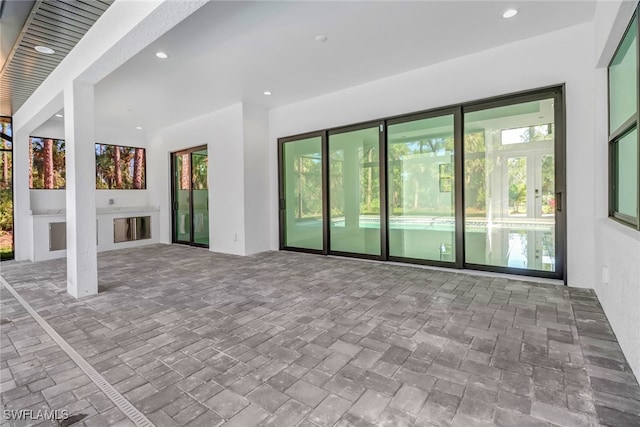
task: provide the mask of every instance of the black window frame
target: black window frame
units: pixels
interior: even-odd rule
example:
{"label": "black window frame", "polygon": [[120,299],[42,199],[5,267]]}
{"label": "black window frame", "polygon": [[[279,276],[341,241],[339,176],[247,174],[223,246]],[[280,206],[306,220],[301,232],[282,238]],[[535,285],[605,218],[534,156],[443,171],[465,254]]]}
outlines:
{"label": "black window frame", "polygon": [[5,261],[13,260],[15,257],[15,207],[14,192],[15,188],[14,184],[13,157],[13,133],[12,116],[4,116],[3,114],[2,118],[7,119],[11,126],[11,135],[4,134],[3,132],[0,132],[0,137],[6,141],[10,142],[11,144],[10,148],[5,148],[3,145],[5,144],[0,144],[0,154],[4,152],[10,153],[11,157],[11,173],[12,177],[11,182],[10,195],[12,202],[12,209],[11,213],[12,223],[12,233],[11,246],[12,250],[10,255],[9,255],[4,258],[0,255],[0,262]]}
{"label": "black window frame", "polygon": [[[427,265],[439,267],[484,271],[561,280],[567,285],[566,168],[566,137],[565,84],[559,84],[496,96],[472,101],[386,117],[359,123],[335,127],[278,138],[279,221],[280,250],[311,253]],[[456,262],[449,262],[389,256],[387,232],[388,226],[386,170],[387,162],[387,126],[392,124],[445,114],[454,114],[454,151],[460,154],[455,157],[454,166],[456,178],[462,174],[464,163],[463,142],[464,134],[464,113],[472,111],[504,106],[522,102],[536,101],[547,98],[554,98],[555,171],[556,213],[556,270],[552,272],[548,271],[466,263],[464,251],[464,191],[462,179],[455,179],[456,231]],[[328,182],[329,170],[329,135],[373,126],[380,125],[381,149],[380,153],[381,205],[381,255],[338,252],[330,250],[329,220],[330,216],[329,207],[330,194]],[[313,136],[323,136],[323,201],[324,205],[323,226],[323,251],[294,247],[284,246],[286,231],[284,216],[286,203],[284,191],[285,172],[282,162],[283,147],[285,143],[307,138]]]}
{"label": "black window frame", "polygon": [[[640,231],[640,39],[640,3],[631,18],[607,67],[607,111],[608,133],[608,164],[609,168],[608,181],[608,216],[613,220],[636,230]],[[627,36],[635,24],[636,28],[636,73],[635,77],[638,83],[636,97],[636,109],[634,113],[615,129],[611,129],[611,76],[610,72],[611,66]],[[638,132],[636,142],[637,146],[639,170],[637,174],[636,216],[633,217],[617,211],[618,197],[617,191],[618,185],[618,143],[634,131]]]}
{"label": "black window frame", "polygon": [[94,145],[94,153],[97,146],[110,146],[124,148],[143,149],[143,184],[141,188],[98,188],[98,171],[97,152],[94,159],[96,170],[95,174],[96,180],[96,190],[135,190],[133,191],[146,190],[147,188],[147,166],[146,147],[140,147],[124,145],[116,144],[109,144],[96,142]]}
{"label": "black window frame", "polygon": [[34,187],[33,180],[32,181],[33,173],[33,164],[30,173],[30,181],[29,190],[44,190],[48,191],[57,190],[66,190],[66,140],[63,138],[45,137],[34,135],[29,135],[29,155],[31,158],[34,156],[33,139],[38,139],[43,140],[50,139],[54,141],[60,141],[65,142],[64,159],[64,168],[65,182],[64,186],[54,187],[55,188]]}

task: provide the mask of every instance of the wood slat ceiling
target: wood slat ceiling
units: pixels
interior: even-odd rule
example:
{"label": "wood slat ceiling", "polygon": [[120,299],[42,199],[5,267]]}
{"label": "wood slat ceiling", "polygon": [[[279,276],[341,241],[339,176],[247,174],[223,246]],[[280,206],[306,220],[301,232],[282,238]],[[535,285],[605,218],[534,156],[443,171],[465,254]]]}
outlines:
{"label": "wood slat ceiling", "polygon": [[[114,0],[38,0],[34,5],[0,73],[0,114],[9,116],[16,112],[72,49]],[[33,49],[39,45],[50,47],[56,52],[51,55],[41,54]]]}

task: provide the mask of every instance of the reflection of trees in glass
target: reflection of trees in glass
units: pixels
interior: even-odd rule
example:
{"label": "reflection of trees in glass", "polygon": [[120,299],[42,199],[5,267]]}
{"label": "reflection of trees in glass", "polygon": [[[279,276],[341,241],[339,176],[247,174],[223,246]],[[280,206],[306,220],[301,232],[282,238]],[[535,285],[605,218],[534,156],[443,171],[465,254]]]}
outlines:
{"label": "reflection of trees in glass", "polygon": [[390,142],[388,147],[389,191],[391,215],[424,214],[451,215],[452,206],[449,201],[440,207],[439,186],[440,172],[439,165],[450,161],[453,153],[453,137],[441,137],[437,138],[427,138],[411,141]]}
{"label": "reflection of trees in glass", "polygon": [[[514,157],[508,158],[509,200],[509,209],[511,214],[526,213],[527,211],[526,207],[527,197],[527,186],[526,182],[527,178],[527,157]],[[524,211],[520,211],[524,204]]]}
{"label": "reflection of trees in glass", "polygon": [[337,216],[344,216],[344,177],[343,173],[344,157],[344,150],[330,150],[330,178],[329,182],[330,186],[329,190],[331,211],[330,214],[332,217]]}
{"label": "reflection of trees in glass", "polygon": [[293,158],[294,186],[295,199],[294,214],[296,219],[307,218],[318,218],[322,216],[322,172],[321,168],[320,153],[314,154],[298,155]]}
{"label": "reflection of trees in glass", "polygon": [[66,179],[65,152],[65,141],[60,139],[31,137],[30,174],[30,188],[35,189],[60,189],[65,188]]}
{"label": "reflection of trees in glass", "polygon": [[541,194],[542,202],[542,213],[546,214],[555,212],[555,183],[554,156],[550,155],[542,156],[541,164],[542,182]]}
{"label": "reflection of trees in glass", "polygon": [[361,194],[360,195],[360,212],[364,214],[378,214],[380,211],[380,189],[378,147],[377,146],[367,146],[359,148]]}
{"label": "reflection of trees in glass", "polygon": [[207,189],[207,178],[208,160],[208,156],[197,153],[192,153],[192,165],[193,187],[194,190],[200,190]]}
{"label": "reflection of trees in glass", "polygon": [[96,189],[145,189],[145,150],[141,148],[101,144],[95,144],[96,162]]}
{"label": "reflection of trees in glass", "polygon": [[464,140],[465,148],[465,183],[465,207],[467,215],[484,215],[486,212],[486,178],[487,170],[485,158],[485,136],[483,131],[467,133]]}

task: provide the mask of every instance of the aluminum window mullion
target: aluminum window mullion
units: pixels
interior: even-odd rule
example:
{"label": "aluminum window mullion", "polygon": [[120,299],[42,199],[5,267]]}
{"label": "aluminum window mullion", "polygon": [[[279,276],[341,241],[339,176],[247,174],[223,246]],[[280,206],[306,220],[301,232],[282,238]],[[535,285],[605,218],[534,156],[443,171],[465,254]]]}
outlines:
{"label": "aluminum window mullion", "polygon": [[[607,67],[607,94],[609,134],[608,141],[608,160],[609,172],[608,177],[609,203],[609,217],[626,225],[631,226],[635,229],[640,231],[640,39],[640,21],[639,17],[640,5],[639,3],[631,19],[630,24],[625,31]],[[636,105],[635,113],[631,115],[628,119],[614,130],[610,129],[611,123],[611,78],[610,71],[612,63],[625,40],[635,19],[636,29],[636,68],[635,78],[637,82]],[[637,161],[638,169],[636,172],[637,187],[636,202],[636,213],[635,218],[621,213],[617,211],[619,197],[618,190],[619,186],[618,179],[619,162],[618,149],[618,144],[622,138],[635,129],[639,131],[636,139]]]}

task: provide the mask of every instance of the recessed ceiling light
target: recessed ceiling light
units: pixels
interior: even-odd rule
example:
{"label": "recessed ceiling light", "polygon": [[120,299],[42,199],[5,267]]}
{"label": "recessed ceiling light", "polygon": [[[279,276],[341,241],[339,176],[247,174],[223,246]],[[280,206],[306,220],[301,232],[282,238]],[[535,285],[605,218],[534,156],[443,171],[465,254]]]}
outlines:
{"label": "recessed ceiling light", "polygon": [[323,43],[327,41],[328,40],[327,36],[323,35],[319,35],[315,37],[316,42],[321,43]]}
{"label": "recessed ceiling light", "polygon": [[56,117],[62,118],[64,116],[61,114],[55,114]]}
{"label": "recessed ceiling light", "polygon": [[39,52],[45,54],[54,54],[55,52],[54,50],[48,47],[44,46],[35,46],[34,49]]}
{"label": "recessed ceiling light", "polygon": [[142,130],[143,128],[140,126],[136,126],[137,131],[138,130]]}
{"label": "recessed ceiling light", "polygon": [[267,96],[272,95],[272,92],[268,91],[264,91],[263,94]]}
{"label": "recessed ceiling light", "polygon": [[164,52],[160,51],[155,54],[158,58],[164,59],[168,58],[168,55]]}
{"label": "recessed ceiling light", "polygon": [[517,15],[518,14],[518,10],[514,9],[508,9],[502,14],[503,18],[511,18]]}

